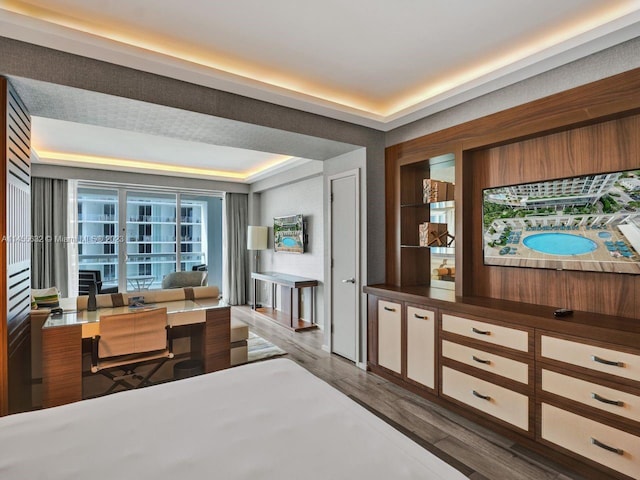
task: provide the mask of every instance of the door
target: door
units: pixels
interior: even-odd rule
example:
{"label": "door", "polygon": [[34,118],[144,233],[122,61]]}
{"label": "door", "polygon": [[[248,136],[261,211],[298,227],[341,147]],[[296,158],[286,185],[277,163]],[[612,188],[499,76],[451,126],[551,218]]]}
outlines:
{"label": "door", "polygon": [[330,177],[331,209],[330,234],[332,263],[331,270],[331,338],[332,352],[356,362],[358,355],[359,329],[359,203],[359,178],[356,170],[339,176]]}

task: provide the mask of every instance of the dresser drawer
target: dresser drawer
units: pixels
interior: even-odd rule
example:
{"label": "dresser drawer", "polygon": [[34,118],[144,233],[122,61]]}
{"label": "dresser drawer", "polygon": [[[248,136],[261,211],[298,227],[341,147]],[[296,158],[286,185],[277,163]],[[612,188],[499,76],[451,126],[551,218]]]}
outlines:
{"label": "dresser drawer", "polygon": [[442,355],[447,358],[496,374],[524,384],[529,384],[529,365],[525,363],[521,362],[498,355],[485,352],[481,350],[458,344],[454,342],[443,340],[442,345]]}
{"label": "dresser drawer", "polygon": [[610,468],[636,479],[640,478],[640,438],[630,434],[547,404],[542,403],[541,438]]}
{"label": "dresser drawer", "polygon": [[407,370],[406,374],[407,378],[433,389],[435,388],[435,314],[433,311],[407,306]]}
{"label": "dresser drawer", "polygon": [[382,300],[378,300],[378,363],[379,365],[397,373],[401,373],[401,322],[402,308],[401,304]]}
{"label": "dresser drawer", "polygon": [[477,378],[447,367],[443,365],[442,372],[442,393],[448,396],[526,431],[529,431],[529,397],[508,389]]}
{"label": "dresser drawer", "polygon": [[628,419],[640,422],[640,397],[632,394],[576,378],[552,371],[542,369],[542,390],[555,394]]}
{"label": "dresser drawer", "polygon": [[640,381],[640,356],[619,351],[614,348],[605,348],[569,340],[562,339],[545,335],[541,335],[541,357],[547,358],[605,373],[637,381]]}
{"label": "dresser drawer", "polygon": [[442,314],[442,329],[447,332],[453,333],[485,342],[491,344],[502,346],[525,352],[529,352],[529,334],[527,331],[505,327],[489,323],[447,314]]}

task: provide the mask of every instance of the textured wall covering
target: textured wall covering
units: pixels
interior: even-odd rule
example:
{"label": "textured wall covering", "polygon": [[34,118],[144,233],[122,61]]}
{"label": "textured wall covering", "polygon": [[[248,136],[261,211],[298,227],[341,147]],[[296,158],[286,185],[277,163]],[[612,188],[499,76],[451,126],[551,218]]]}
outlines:
{"label": "textured wall covering", "polygon": [[83,124],[105,127],[196,142],[323,160],[358,148],[349,144],[224,118],[101,93],[18,77],[11,77],[12,82],[21,98],[29,107],[31,115]]}
{"label": "textured wall covering", "polygon": [[[324,258],[325,253],[324,242],[323,201],[323,176],[315,176],[295,183],[261,192],[261,209],[259,225],[269,226],[268,250],[260,252],[260,271],[273,271],[311,278],[318,280],[319,284],[316,290],[316,305],[315,318],[321,325],[324,318]],[[304,254],[275,253],[273,249],[273,217],[286,215],[302,214],[307,225],[307,230],[309,241]],[[258,299],[264,303],[271,304],[268,285],[261,281],[261,288],[258,294]],[[304,289],[304,305],[305,319],[309,319],[310,307],[310,289]]]}
{"label": "textured wall covering", "polygon": [[[382,132],[313,114],[252,99],[112,64],[0,37],[0,75],[15,76],[78,88],[215,116],[359,146],[367,147],[368,192],[384,192],[384,136]],[[379,214],[368,217],[369,242],[368,246],[369,284],[384,281],[384,215]],[[384,212],[384,197],[376,193],[367,196],[368,211]]]}

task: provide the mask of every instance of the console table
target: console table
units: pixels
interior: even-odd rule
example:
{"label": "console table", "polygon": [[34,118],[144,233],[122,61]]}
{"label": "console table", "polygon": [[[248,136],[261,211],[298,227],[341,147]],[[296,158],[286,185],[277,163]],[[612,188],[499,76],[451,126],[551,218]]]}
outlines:
{"label": "console table", "polygon": [[[317,280],[281,273],[273,272],[252,272],[251,277],[253,280],[253,296],[254,302],[253,309],[279,324],[294,331],[302,331],[317,328],[317,326],[314,322],[315,296],[315,289],[318,284]],[[256,305],[258,280],[270,283],[272,290],[273,308],[257,308]],[[300,318],[300,296],[302,288],[311,288],[311,297],[310,322]],[[276,286],[281,286],[282,306],[280,311],[275,308],[276,302]]]}

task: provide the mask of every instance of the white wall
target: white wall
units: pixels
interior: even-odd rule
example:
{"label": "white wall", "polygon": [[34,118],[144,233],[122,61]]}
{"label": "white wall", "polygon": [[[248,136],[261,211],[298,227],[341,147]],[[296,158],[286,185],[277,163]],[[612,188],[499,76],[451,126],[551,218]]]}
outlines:
{"label": "white wall", "polygon": [[[360,239],[360,271],[361,287],[366,284],[368,272],[367,267],[368,239],[367,190],[367,155],[365,147],[351,152],[320,162],[315,162],[282,175],[271,177],[265,181],[253,183],[249,196],[250,224],[269,226],[268,250],[261,252],[259,270],[264,271],[276,271],[316,279],[320,282],[316,294],[316,305],[315,318],[319,326],[325,330],[324,344],[327,349],[330,344],[330,329],[326,326],[330,323],[328,297],[325,282],[329,280],[330,270],[328,226],[329,208],[329,176],[352,170],[358,170],[360,177]],[[308,223],[309,242],[306,252],[301,255],[273,253],[273,217],[302,213]],[[361,295],[359,324],[360,328],[360,362],[366,363],[366,295]],[[270,289],[267,284],[261,284],[258,294],[258,302],[271,306]],[[305,319],[308,318],[310,304],[309,291],[304,291]]]}
{"label": "white wall", "polygon": [[[323,208],[323,176],[316,176],[266,190],[261,192],[259,213],[254,211],[254,219],[260,219],[256,224],[269,226],[268,250],[260,252],[259,271],[272,271],[300,276],[318,280],[319,285],[316,289],[315,308],[315,318],[320,327],[324,328],[324,231]],[[307,225],[308,243],[304,254],[273,253],[273,217],[302,214]],[[259,282],[258,302],[271,305],[270,286],[264,282]],[[303,289],[303,319],[310,319],[310,289]]]}

